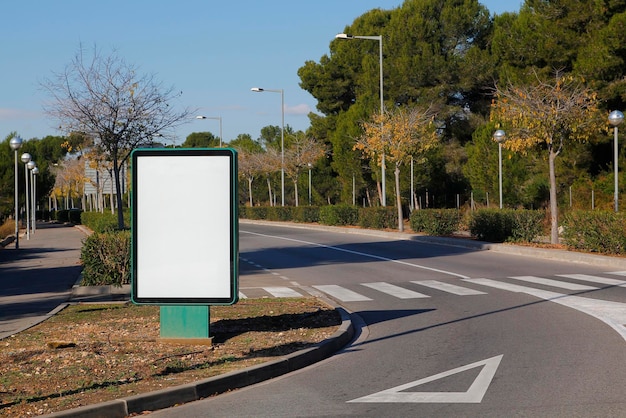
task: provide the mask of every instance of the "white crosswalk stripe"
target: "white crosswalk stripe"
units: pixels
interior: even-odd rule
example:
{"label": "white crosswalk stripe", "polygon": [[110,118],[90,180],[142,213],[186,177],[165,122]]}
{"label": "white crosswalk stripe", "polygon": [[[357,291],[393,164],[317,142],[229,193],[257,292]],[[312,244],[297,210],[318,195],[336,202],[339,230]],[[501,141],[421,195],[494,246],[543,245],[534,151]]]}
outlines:
{"label": "white crosswalk stripe", "polygon": [[371,301],[372,299],[343,287],[336,285],[321,285],[312,287],[335,298],[341,301],[346,302]]}
{"label": "white crosswalk stripe", "polygon": [[556,276],[563,277],[578,280],[609,285],[615,286],[626,287],[626,280],[619,280],[602,277],[584,274],[560,274]]}
{"label": "white crosswalk stripe", "polygon": [[276,297],[301,297],[304,296],[300,293],[288,287],[263,287],[263,289],[272,295]]}
{"label": "white crosswalk stripe", "polygon": [[430,296],[424,294],[400,287],[395,285],[383,282],[377,282],[373,283],[363,283],[362,285],[381,292],[401,299],[422,298],[429,298]]}
{"label": "white crosswalk stripe", "polygon": [[594,290],[598,288],[596,287],[562,281],[560,281],[532,276],[513,276],[509,278],[517,280],[524,281],[532,283],[539,284],[571,290],[578,290],[582,291],[587,290]]}
{"label": "white crosswalk stripe", "polygon": [[[405,282],[406,285],[411,284],[458,296],[483,295],[487,294],[481,287],[485,287],[521,293],[545,295],[551,293],[540,289],[524,286],[514,283],[516,281],[568,290],[575,292],[596,290],[600,288],[589,284],[580,283],[581,281],[611,286],[626,287],[626,278],[619,279],[583,274],[559,274],[554,276],[564,279],[560,280],[535,276],[513,276],[494,279],[478,278],[474,279],[468,278],[452,283],[436,280],[426,280]],[[369,282],[350,285],[351,287],[362,286],[385,295],[404,300],[430,298],[440,294],[426,291],[423,293],[403,287],[402,283],[398,284],[393,284],[385,282]],[[307,293],[306,289],[283,286],[269,286],[254,288],[246,288],[239,292],[239,299],[245,299],[251,297],[293,297],[322,296],[311,289]],[[360,302],[371,301],[376,297],[369,293],[362,294],[341,285],[317,285],[311,287],[323,294],[342,302]],[[626,276],[626,271],[606,272],[607,275]],[[455,284],[457,283],[472,285],[478,285],[479,289],[474,287]]]}
{"label": "white crosswalk stripe", "polygon": [[425,280],[423,281],[411,281],[411,283],[431,288],[453,294],[462,296],[471,295],[482,295],[487,293],[476,290],[455,285],[449,283],[432,280]]}

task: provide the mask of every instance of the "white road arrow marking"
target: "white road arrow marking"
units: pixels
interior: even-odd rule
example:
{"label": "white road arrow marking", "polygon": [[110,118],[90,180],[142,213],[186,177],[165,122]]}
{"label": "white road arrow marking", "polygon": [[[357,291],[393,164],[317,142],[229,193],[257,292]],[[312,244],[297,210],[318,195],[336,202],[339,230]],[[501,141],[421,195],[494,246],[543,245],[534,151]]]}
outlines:
{"label": "white road arrow marking", "polygon": [[[349,401],[351,403],[480,403],[484,396],[495,374],[503,355],[490,358],[429,377],[359,398]],[[466,392],[402,392],[408,389],[434,381],[481,366],[483,368],[470,387]]]}

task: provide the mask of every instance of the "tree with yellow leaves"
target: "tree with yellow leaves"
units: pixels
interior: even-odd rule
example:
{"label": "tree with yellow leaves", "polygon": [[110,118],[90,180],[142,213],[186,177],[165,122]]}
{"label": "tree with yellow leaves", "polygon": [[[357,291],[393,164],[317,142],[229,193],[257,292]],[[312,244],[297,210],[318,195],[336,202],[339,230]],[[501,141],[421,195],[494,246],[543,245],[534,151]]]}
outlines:
{"label": "tree with yellow leaves", "polygon": [[580,81],[569,75],[562,75],[557,73],[553,81],[547,82],[538,79],[533,85],[516,86],[509,84],[504,87],[497,86],[495,90],[495,99],[492,105],[491,119],[506,131],[507,139],[503,146],[513,151],[522,152],[536,146],[543,146],[548,150],[550,207],[551,219],[551,243],[558,244],[558,211],[555,160],[569,141],[588,141],[601,131],[606,124],[598,108],[599,103],[595,92],[589,89]]}
{"label": "tree with yellow leaves", "polygon": [[424,109],[417,107],[397,107],[390,111],[374,114],[371,119],[361,124],[363,134],[357,141],[354,148],[363,151],[366,155],[375,160],[378,166],[382,165],[383,155],[386,162],[394,166],[396,203],[398,213],[398,231],[404,231],[400,189],[400,166],[410,163],[411,159],[424,159],[424,154],[438,144],[438,138],[434,121],[435,113],[432,108]]}

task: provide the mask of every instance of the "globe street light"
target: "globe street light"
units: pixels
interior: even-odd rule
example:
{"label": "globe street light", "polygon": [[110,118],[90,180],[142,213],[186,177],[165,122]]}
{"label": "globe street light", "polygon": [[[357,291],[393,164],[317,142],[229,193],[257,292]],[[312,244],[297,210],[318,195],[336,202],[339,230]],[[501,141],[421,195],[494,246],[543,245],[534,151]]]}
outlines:
{"label": "globe street light", "polygon": [[32,228],[33,234],[36,230],[36,218],[37,206],[36,181],[36,177],[39,173],[39,169],[36,165],[31,171],[32,177],[31,176],[32,193],[33,197],[32,198]]}
{"label": "globe street light", "polygon": [[15,214],[15,249],[19,249],[19,205],[18,201],[19,197],[18,192],[18,152],[17,152],[22,145],[23,141],[19,136],[14,136],[10,141],[10,146],[13,151],[14,149],[14,174],[15,188],[14,192]]}
{"label": "globe street light", "polygon": [[34,214],[34,199],[33,190],[34,178],[32,172],[36,167],[36,163],[31,159],[26,165],[26,167],[30,173],[30,224],[29,222],[30,228],[30,232],[34,234],[34,230],[31,226],[34,225],[35,212]]}
{"label": "globe street light", "polygon": [[618,126],[624,121],[624,115],[621,111],[615,110],[609,114],[608,118],[609,122],[614,128],[614,211],[618,213]]}
{"label": "globe street light", "polygon": [[250,91],[257,92],[272,92],[281,94],[281,114],[282,118],[281,135],[281,192],[282,206],[286,205],[285,204],[285,181],[284,158],[284,89],[266,89],[257,87],[253,87]]}
{"label": "globe street light", "polygon": [[217,117],[209,117],[201,115],[196,116],[196,119],[208,119],[219,120],[219,133],[220,131],[219,138],[220,136],[219,142],[219,146],[221,149],[222,145],[222,118],[221,116]]}
{"label": "globe street light", "polygon": [[29,195],[29,186],[28,188],[29,181],[28,164],[31,160],[31,156],[28,152],[21,155],[21,160],[25,165],[25,199],[26,221],[26,232],[27,240],[31,239],[30,238],[30,229],[29,227],[30,223],[29,212],[30,208]]}
{"label": "globe street light", "polygon": [[[383,48],[382,35],[370,36],[361,36],[342,33],[335,36],[336,39],[358,39],[375,40],[379,41],[379,67],[380,71],[379,78],[380,107],[381,119],[381,136],[382,134],[382,117],[384,112],[383,89]],[[381,200],[382,206],[386,206],[386,182],[385,173],[386,169],[385,158],[385,153],[383,149],[381,169],[382,179],[381,184],[382,192],[382,196]]]}
{"label": "globe street light", "polygon": [[505,131],[499,129],[495,131],[493,135],[493,139],[498,143],[499,151],[499,199],[500,209],[504,208],[503,207],[503,203],[502,180],[502,143],[504,143],[506,139],[506,135]]}

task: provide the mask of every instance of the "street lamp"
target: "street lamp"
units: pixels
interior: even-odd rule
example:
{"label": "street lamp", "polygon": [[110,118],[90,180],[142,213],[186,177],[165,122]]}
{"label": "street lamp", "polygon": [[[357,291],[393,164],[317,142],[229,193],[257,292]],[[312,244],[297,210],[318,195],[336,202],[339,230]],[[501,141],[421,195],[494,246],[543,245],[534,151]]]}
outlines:
{"label": "street lamp", "polygon": [[308,163],[309,185],[308,183],[309,189],[308,197],[309,205],[310,207],[311,205],[311,170],[312,164],[310,163]]}
{"label": "street lamp", "polygon": [[13,151],[14,149],[14,176],[15,188],[14,193],[15,215],[15,249],[19,249],[19,209],[18,198],[19,200],[18,189],[19,186],[18,181],[18,151],[21,147],[23,142],[19,136],[14,136],[10,141],[10,146]]}
{"label": "street lamp", "polygon": [[219,142],[219,146],[221,149],[222,145],[222,118],[221,116],[217,117],[209,117],[201,115],[196,116],[196,119],[208,119],[219,120],[219,133],[220,131],[219,138],[220,136]]}
{"label": "street lamp", "polygon": [[35,232],[33,227],[35,215],[34,210],[34,196],[33,192],[34,188],[34,177],[32,172],[36,168],[36,164],[32,159],[25,165],[30,173],[30,229],[31,233]]}
{"label": "street lamp", "polygon": [[36,165],[31,171],[32,177],[32,196],[33,194],[32,203],[32,228],[33,234],[36,230],[36,216],[37,206],[36,181],[36,177],[39,173],[39,169]]}
{"label": "street lamp", "polygon": [[[379,41],[379,67],[380,71],[379,80],[380,85],[379,89],[380,97],[380,107],[381,119],[384,112],[383,87],[383,48],[382,35],[370,36],[361,36],[342,33],[335,36],[336,39],[358,39],[375,40]],[[386,206],[386,181],[385,174],[386,168],[384,151],[383,150],[381,171],[382,177],[381,185],[382,189],[382,206]],[[381,120],[381,136],[382,134],[382,118]]]}
{"label": "street lamp", "polygon": [[499,197],[500,209],[502,209],[503,205],[502,179],[502,145],[506,140],[506,132],[500,129],[495,131],[493,135],[493,139],[498,143],[499,153]]}
{"label": "street lamp", "polygon": [[30,223],[29,212],[30,208],[29,195],[29,189],[28,185],[29,183],[28,164],[31,160],[31,155],[28,153],[23,153],[21,156],[21,160],[25,165],[25,198],[26,220],[26,231],[27,241],[30,237],[30,227],[29,229]]}
{"label": "street lamp", "polygon": [[282,118],[281,135],[281,192],[282,206],[286,205],[285,204],[285,181],[284,158],[284,89],[266,89],[257,87],[253,87],[250,91],[257,92],[272,92],[281,94],[281,114]]}
{"label": "street lamp", "polygon": [[624,121],[624,115],[621,111],[615,110],[609,114],[608,119],[609,123],[614,127],[614,211],[618,213],[618,126]]}

